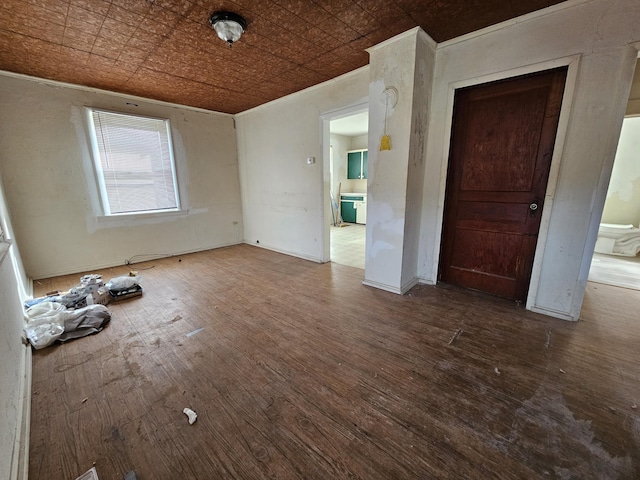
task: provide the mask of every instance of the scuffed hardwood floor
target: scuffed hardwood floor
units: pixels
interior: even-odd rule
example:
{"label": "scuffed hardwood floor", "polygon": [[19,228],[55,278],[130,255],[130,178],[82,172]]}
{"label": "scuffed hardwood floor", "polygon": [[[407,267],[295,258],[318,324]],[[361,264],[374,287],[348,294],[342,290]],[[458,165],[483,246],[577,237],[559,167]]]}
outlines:
{"label": "scuffed hardwood floor", "polygon": [[[330,263],[322,265],[244,245],[134,265],[143,277],[144,297],[110,305],[112,322],[102,333],[34,352],[29,478],[33,480],[72,480],[95,464],[100,480],[117,480],[133,469],[141,480],[190,479],[637,479],[640,471],[640,292],[593,284],[588,286],[582,322],[570,323],[533,314],[505,300],[447,286],[417,286],[403,297],[361,285],[362,270]],[[74,286],[80,274],[36,282],[37,293]],[[105,279],[128,272],[128,266],[101,271]],[[182,411],[187,406],[198,412],[197,422],[191,426]],[[458,328],[463,331],[449,344]]]}

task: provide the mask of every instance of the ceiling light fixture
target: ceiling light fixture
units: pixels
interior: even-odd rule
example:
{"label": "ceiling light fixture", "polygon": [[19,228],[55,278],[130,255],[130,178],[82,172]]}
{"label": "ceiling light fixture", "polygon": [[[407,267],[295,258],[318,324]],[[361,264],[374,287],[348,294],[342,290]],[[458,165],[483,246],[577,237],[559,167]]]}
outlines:
{"label": "ceiling light fixture", "polygon": [[240,15],[230,12],[222,11],[218,11],[211,14],[209,21],[212,27],[216,32],[219,38],[228,43],[230,48],[234,42],[238,41],[240,37],[245,30],[247,25],[246,21]]}

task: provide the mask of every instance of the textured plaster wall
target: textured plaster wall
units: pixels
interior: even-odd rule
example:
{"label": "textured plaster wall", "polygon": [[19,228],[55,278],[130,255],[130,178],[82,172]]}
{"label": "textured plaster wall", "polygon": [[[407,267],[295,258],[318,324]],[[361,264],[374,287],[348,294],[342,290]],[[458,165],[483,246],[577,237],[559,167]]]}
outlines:
{"label": "textured plaster wall", "polygon": [[[431,84],[435,53],[435,43],[421,30],[415,29],[370,49],[370,84],[368,193],[365,265],[365,283],[397,293],[404,292],[417,281],[417,266],[422,190],[421,180],[424,170],[424,150],[428,120],[427,104],[431,93]],[[379,151],[380,140],[385,130],[385,116],[386,120],[386,131],[390,138],[391,150]],[[395,106],[391,100],[387,106],[387,88],[394,88],[397,92]]]}
{"label": "textured plaster wall", "polygon": [[330,141],[333,148],[333,182],[331,186],[333,194],[336,200],[339,201],[338,194],[339,188],[342,193],[352,191],[352,180],[347,179],[347,153],[351,148],[351,137],[342,135],[332,134],[330,136]]}
{"label": "textured plaster wall", "polygon": [[[405,220],[409,147],[416,47],[416,29],[370,49],[369,120],[368,185],[365,263],[365,283],[397,293],[401,291],[402,262]],[[385,129],[385,115],[387,126],[386,131],[390,138],[391,150],[379,151],[380,141]],[[386,88],[393,88],[397,91],[396,102],[391,101],[386,105]]]}
{"label": "textured plaster wall", "polygon": [[13,466],[17,460],[17,452],[13,450],[16,438],[20,433],[21,419],[20,415],[23,399],[22,385],[25,369],[25,347],[21,343],[21,334],[23,326],[21,302],[18,293],[18,283],[10,260],[7,256],[4,261],[0,260],[0,406],[0,471],[0,478],[10,479]]}
{"label": "textured plaster wall", "polygon": [[[22,329],[24,325],[21,301],[24,297],[25,285],[24,273],[20,271],[20,259],[15,245],[0,244],[0,439],[0,479],[14,479],[18,468],[19,452],[23,449],[25,444],[17,445],[17,441],[28,442],[21,430],[23,412],[26,347],[21,344]],[[0,223],[7,238],[11,239],[13,235],[4,197],[1,180],[0,183]]]}
{"label": "textured plaster wall", "polygon": [[[4,108],[0,121],[0,171],[3,175],[8,206],[14,220],[15,237],[20,247],[27,275],[38,278],[85,271],[123,263],[130,256],[148,254],[169,255],[212,248],[241,242],[243,238],[241,205],[235,131],[232,116],[133,99],[110,93],[76,89],[8,76],[0,76],[0,100]],[[84,106],[98,107],[120,112],[168,118],[171,124],[177,172],[184,214],[143,219],[100,222],[101,209],[93,173]]]}
{"label": "textured plaster wall", "polygon": [[352,137],[351,138],[351,149],[367,149],[368,147],[368,134],[364,134],[366,135],[360,135]]}
{"label": "textured plaster wall", "polygon": [[[329,166],[324,164],[323,135],[321,115],[345,106],[361,104],[367,95],[368,69],[365,67],[333,80],[237,115],[238,143],[243,210],[246,242],[252,244],[319,262],[326,260],[328,249],[328,226],[331,222]],[[307,165],[306,158],[312,156],[316,158],[316,164]],[[326,158],[328,159],[328,145],[326,145]]]}
{"label": "textured plaster wall", "polygon": [[425,156],[427,144],[427,136],[429,120],[429,108],[431,100],[436,52],[434,43],[424,32],[419,32],[416,41],[416,61],[414,71],[414,82],[413,103],[411,113],[410,147],[408,161],[407,196],[405,213],[404,252],[402,266],[401,289],[405,291],[416,283],[419,277],[418,266],[421,246],[420,231],[423,196],[423,180],[425,173]]}

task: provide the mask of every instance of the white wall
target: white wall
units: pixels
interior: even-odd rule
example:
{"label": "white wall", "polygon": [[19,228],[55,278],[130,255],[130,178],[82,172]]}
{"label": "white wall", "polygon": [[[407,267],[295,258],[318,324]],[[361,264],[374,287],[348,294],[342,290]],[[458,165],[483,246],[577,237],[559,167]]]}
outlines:
{"label": "white wall", "polygon": [[[323,157],[328,158],[328,144],[324,153],[322,142],[323,131],[321,115],[345,106],[361,104],[367,97],[368,71],[366,67],[335,79],[237,115],[238,146],[243,210],[246,242],[319,262],[327,260],[329,228],[331,217],[329,194],[329,165],[324,165]],[[306,158],[312,156],[316,158],[315,165],[307,165]]]}
{"label": "white wall", "polygon": [[432,174],[425,171],[425,157],[429,119],[429,107],[431,103],[431,94],[433,87],[435,59],[436,55],[435,42],[421,31],[416,40],[416,61],[414,71],[414,82],[413,103],[411,109],[410,147],[408,161],[407,186],[407,196],[405,210],[405,223],[402,266],[401,289],[404,293],[419,280],[418,267],[421,245],[420,231],[423,196],[423,180],[425,173]]}
{"label": "white wall", "polygon": [[[22,330],[24,326],[22,304],[27,287],[24,273],[20,269],[21,262],[16,246],[0,242],[0,418],[0,479],[17,479],[21,457],[28,447],[28,437],[23,428],[23,420],[28,413],[24,406],[30,391],[30,381],[25,378],[30,358],[28,349],[21,342]],[[7,239],[12,239],[13,235],[4,197],[1,180],[0,183],[0,223]]]}
{"label": "white wall", "polygon": [[454,87],[474,84],[549,67],[574,60],[569,72],[568,86],[544,209],[540,239],[527,308],[561,318],[576,319],[579,315],[617,140],[629,93],[637,51],[631,44],[640,41],[640,3],[635,0],[595,0],[586,2],[567,2],[543,11],[438,46],[428,139],[421,234],[422,253],[418,272],[425,282],[435,283],[437,274],[453,94]]}
{"label": "white wall", "polygon": [[[365,262],[365,284],[401,294],[402,263],[410,133],[417,31],[413,30],[381,45],[370,49],[369,122],[368,185]],[[386,131],[390,138],[391,150],[379,151],[380,140],[385,130],[385,115],[387,124]],[[387,97],[384,91],[388,88],[394,88],[398,92],[396,104],[385,105]]]}
{"label": "white wall", "polygon": [[21,303],[18,294],[18,283],[9,256],[2,253],[3,247],[0,245],[0,264],[0,406],[0,466],[0,478],[7,479],[12,478],[11,472],[14,464],[18,461],[17,455],[18,451],[14,449],[16,439],[20,434],[22,405],[24,400],[22,387],[25,370],[25,347],[21,343],[21,334],[23,325]]}
{"label": "white wall", "polygon": [[602,217],[602,223],[625,224],[632,224],[637,228],[640,222],[640,116],[636,117],[628,117],[624,119],[616,154]]}
{"label": "white wall", "polygon": [[352,138],[348,136],[334,134],[330,134],[330,141],[333,148],[333,181],[331,186],[335,199],[339,202],[338,194],[339,188],[341,193],[347,192],[351,192],[351,180],[347,179],[347,153],[351,148],[351,144]]}
{"label": "white wall", "polygon": [[18,294],[21,299],[26,298],[31,295],[30,283],[25,271],[22,260],[19,248],[14,238],[14,229],[6,201],[1,172],[0,173],[0,228],[4,234],[4,239],[12,245],[9,251],[9,261],[11,262],[15,275],[17,284]]}
{"label": "white wall", "polygon": [[[431,90],[432,72],[434,67],[435,43],[422,30],[414,29],[369,50],[370,54],[370,88],[367,218],[365,264],[365,284],[399,293],[404,292],[417,282],[417,265],[424,162],[425,134],[427,127],[427,109]],[[386,131],[390,138],[391,150],[379,151],[380,140],[385,130],[385,115],[386,119]],[[388,98],[384,91],[390,88],[397,90],[397,102],[386,104]]]}
{"label": "white wall", "polygon": [[[14,223],[15,237],[20,246],[27,275],[37,278],[80,272],[123,263],[130,256],[145,254],[175,254],[212,248],[241,242],[243,238],[241,205],[235,134],[232,116],[191,109],[87,89],[83,90],[9,75],[0,75],[0,100],[3,110],[0,120],[0,169],[5,181],[5,192]],[[182,204],[186,214],[132,221],[124,220],[102,223],[96,220],[100,210],[93,174],[83,106],[88,106],[170,119]]]}
{"label": "white wall", "polygon": [[352,150],[363,149],[368,149],[368,134],[363,134],[365,135],[360,135],[351,137],[351,148]]}

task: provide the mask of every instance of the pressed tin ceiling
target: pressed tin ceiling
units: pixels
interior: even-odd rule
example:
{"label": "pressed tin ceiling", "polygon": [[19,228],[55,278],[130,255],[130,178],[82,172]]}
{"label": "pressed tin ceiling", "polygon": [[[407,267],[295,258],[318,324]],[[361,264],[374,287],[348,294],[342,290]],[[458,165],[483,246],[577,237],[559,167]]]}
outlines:
{"label": "pressed tin ceiling", "polygon": [[[563,0],[360,0],[247,0],[225,1],[190,0],[0,0],[0,70],[92,87],[222,112],[237,113],[338,76],[367,64],[368,56],[365,49],[419,25],[436,41],[440,42],[558,3]],[[249,25],[240,40],[230,48],[218,38],[208,22],[211,12],[225,9],[243,16]]]}

